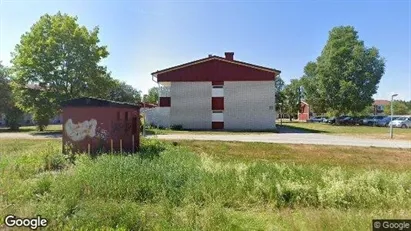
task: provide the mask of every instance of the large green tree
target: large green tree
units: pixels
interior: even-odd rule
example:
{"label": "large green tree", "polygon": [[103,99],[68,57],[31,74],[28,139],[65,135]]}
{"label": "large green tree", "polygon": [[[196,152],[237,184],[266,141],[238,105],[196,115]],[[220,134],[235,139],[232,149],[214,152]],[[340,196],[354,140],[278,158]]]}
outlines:
{"label": "large green tree", "polygon": [[289,115],[290,121],[294,116],[295,118],[297,114],[300,109],[301,98],[302,94],[301,89],[301,81],[297,79],[291,79],[290,84],[286,85],[284,89],[284,102],[283,109],[285,113]]}
{"label": "large green tree", "polygon": [[23,112],[18,108],[16,107],[14,98],[13,97],[11,88],[9,75],[10,73],[8,68],[4,66],[0,63],[0,115],[6,115],[6,125],[12,130],[18,130],[23,116]]}
{"label": "large green tree", "polygon": [[280,106],[284,104],[284,92],[285,84],[281,77],[279,75],[275,80],[275,92],[276,110],[277,112],[280,111]]}
{"label": "large green tree", "polygon": [[314,110],[331,112],[337,116],[344,113],[356,113],[362,111],[373,102],[372,96],[376,93],[379,83],[385,69],[385,63],[384,59],[380,57],[378,49],[374,47],[369,48],[364,45],[364,42],[359,39],[358,32],[351,26],[342,26],[333,28],[330,32],[328,40],[321,54],[315,62],[309,62],[304,69],[303,84],[307,102],[312,105]]}
{"label": "large green tree", "polygon": [[117,81],[116,85],[111,89],[109,94],[108,99],[121,102],[135,103],[139,103],[142,99],[141,92],[133,87],[134,86],[129,85],[124,82]]}
{"label": "large green tree", "polygon": [[153,103],[153,104],[157,103],[159,98],[158,91],[158,87],[153,87],[149,89],[148,94],[145,94],[143,97],[143,102],[148,103]]}
{"label": "large green tree", "polygon": [[0,62],[0,114],[5,113],[6,108],[8,108],[8,106],[10,99],[11,95],[11,91],[9,83],[9,73],[8,68],[2,65],[1,60]]}
{"label": "large green tree", "polygon": [[59,112],[61,101],[83,96],[107,97],[109,90],[114,83],[107,72],[105,67],[99,65],[100,61],[109,55],[105,46],[99,46],[99,30],[98,26],[91,30],[77,24],[77,18],[59,12],[54,15],[45,14],[31,28],[28,32],[22,35],[20,42],[15,48],[12,61],[14,74],[13,81],[13,91],[16,96],[18,106],[25,111],[32,114],[41,131],[51,118]]}

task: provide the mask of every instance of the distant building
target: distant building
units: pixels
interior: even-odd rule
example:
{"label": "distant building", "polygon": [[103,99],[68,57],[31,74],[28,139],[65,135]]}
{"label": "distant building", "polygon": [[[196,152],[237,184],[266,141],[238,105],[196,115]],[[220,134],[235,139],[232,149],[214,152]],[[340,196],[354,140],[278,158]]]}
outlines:
{"label": "distant building", "polygon": [[374,100],[374,103],[372,104],[373,108],[373,114],[376,115],[383,115],[384,113],[384,108],[390,105],[390,101],[388,100]]}
{"label": "distant building", "polygon": [[306,120],[310,119],[310,105],[304,101],[301,101],[300,105],[300,109],[298,113],[298,120],[301,121],[308,121]]}

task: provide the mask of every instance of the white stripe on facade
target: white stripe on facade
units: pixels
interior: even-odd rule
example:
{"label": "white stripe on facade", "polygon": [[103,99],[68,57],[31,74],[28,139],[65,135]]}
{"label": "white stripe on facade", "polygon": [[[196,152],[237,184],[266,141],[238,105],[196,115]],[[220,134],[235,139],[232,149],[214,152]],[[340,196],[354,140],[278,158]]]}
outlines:
{"label": "white stripe on facade", "polygon": [[224,114],[223,112],[215,113],[213,111],[212,116],[212,122],[224,122]]}
{"label": "white stripe on facade", "polygon": [[212,91],[212,97],[224,97],[224,88],[214,88],[213,86]]}

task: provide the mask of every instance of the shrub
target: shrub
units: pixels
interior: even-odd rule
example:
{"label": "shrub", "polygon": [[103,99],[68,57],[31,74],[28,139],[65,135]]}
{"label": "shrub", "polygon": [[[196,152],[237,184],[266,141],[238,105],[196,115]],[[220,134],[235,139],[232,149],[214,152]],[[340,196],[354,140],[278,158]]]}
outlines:
{"label": "shrub", "polygon": [[181,125],[172,125],[170,128],[173,130],[183,130],[183,126]]}
{"label": "shrub", "polygon": [[68,161],[66,158],[66,156],[59,152],[60,153],[47,153],[45,157],[44,158],[44,170],[48,171],[49,170],[61,170],[67,166],[68,162]]}

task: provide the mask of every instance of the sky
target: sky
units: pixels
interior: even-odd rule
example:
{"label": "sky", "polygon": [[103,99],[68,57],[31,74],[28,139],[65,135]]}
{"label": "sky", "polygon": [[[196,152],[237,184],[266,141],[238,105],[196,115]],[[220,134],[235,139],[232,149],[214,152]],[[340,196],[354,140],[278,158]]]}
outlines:
{"label": "sky", "polygon": [[181,1],[170,0],[166,1],[108,0],[0,0],[0,60],[6,65],[10,65],[11,53],[19,42],[22,34],[28,31],[33,24],[44,14],[54,14],[59,11],[78,17],[78,23],[91,29],[98,25],[100,29],[100,45],[106,45],[110,54],[102,63],[111,71],[113,77],[124,81],[145,93],[151,87],[156,86],[151,77],[151,72],[206,57],[210,54],[223,56],[226,51],[234,52],[234,59],[281,70],[281,76],[287,83],[291,79],[301,77],[305,65],[319,56],[328,38],[329,31],[335,26],[348,25],[354,26],[367,47],[374,46],[378,48],[382,57],[386,59],[386,70],[374,99],[389,99],[392,93],[399,93],[398,99],[411,100],[411,0],[356,0],[319,0],[315,1],[305,0],[273,0],[269,1],[253,0],[198,1],[192,0]]}

